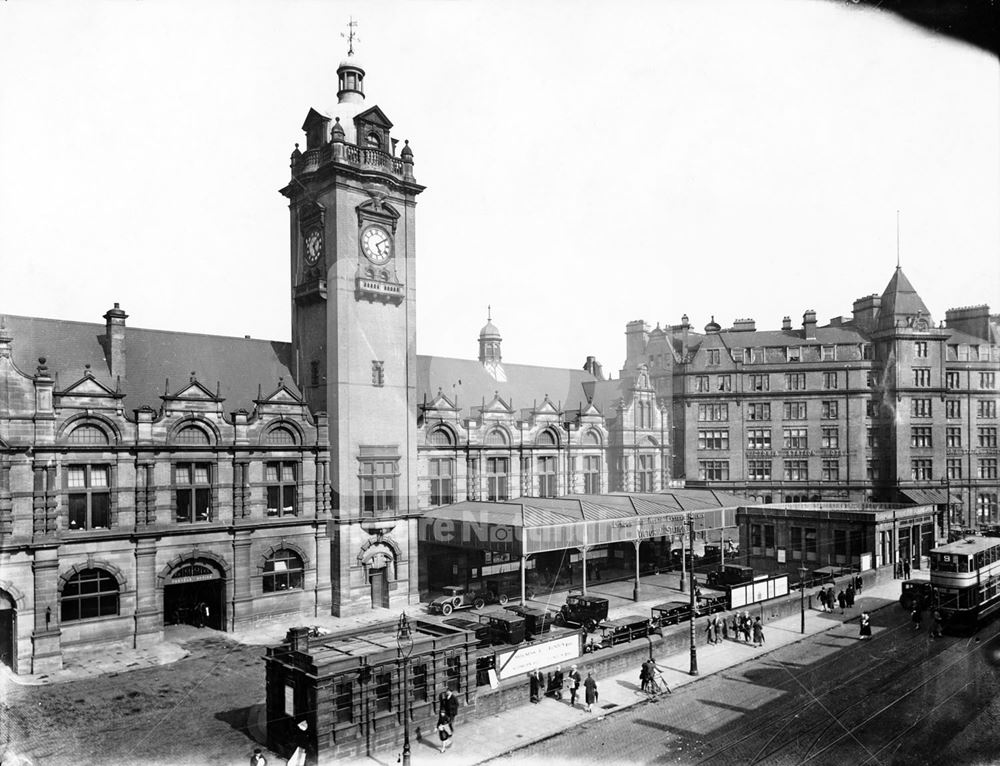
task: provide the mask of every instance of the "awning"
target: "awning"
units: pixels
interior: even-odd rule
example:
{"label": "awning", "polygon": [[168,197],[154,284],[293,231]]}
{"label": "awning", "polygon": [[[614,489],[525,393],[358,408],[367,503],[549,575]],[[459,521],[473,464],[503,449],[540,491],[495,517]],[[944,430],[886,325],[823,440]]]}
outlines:
{"label": "awning", "polygon": [[[945,488],[939,489],[934,488],[930,489],[908,489],[900,491],[902,495],[918,505],[944,505],[948,504],[948,493]],[[957,501],[952,497],[952,503]]]}

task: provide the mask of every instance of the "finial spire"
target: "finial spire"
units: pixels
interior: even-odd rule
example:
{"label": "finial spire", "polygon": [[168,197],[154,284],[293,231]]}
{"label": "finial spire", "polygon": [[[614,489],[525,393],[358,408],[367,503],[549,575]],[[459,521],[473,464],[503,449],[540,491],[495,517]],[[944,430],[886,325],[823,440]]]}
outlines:
{"label": "finial spire", "polygon": [[352,18],[354,17],[349,17],[348,29],[348,33],[341,33],[341,37],[342,37],[348,40],[349,44],[348,56],[354,55],[353,44],[355,40],[361,42],[355,30],[359,23]]}
{"label": "finial spire", "polygon": [[900,268],[900,238],[899,215],[900,212],[897,208],[896,215],[896,223],[897,245],[897,269]]}
{"label": "finial spire", "polygon": [[491,321],[491,305],[488,304],[488,321]]}

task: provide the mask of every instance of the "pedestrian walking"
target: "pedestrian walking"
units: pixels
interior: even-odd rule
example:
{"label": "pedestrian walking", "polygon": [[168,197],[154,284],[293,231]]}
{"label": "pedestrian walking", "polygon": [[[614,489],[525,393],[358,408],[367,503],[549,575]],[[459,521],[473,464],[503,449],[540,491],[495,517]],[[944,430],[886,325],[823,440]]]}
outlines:
{"label": "pedestrian walking", "polygon": [[846,606],[846,596],[844,591],[841,589],[837,596],[837,600],[840,608],[841,614],[844,614]]}
{"label": "pedestrian walking", "polygon": [[827,610],[826,593],[825,589],[821,588],[817,594],[816,598],[818,600],[821,611],[826,612]]}
{"label": "pedestrian walking", "polygon": [[267,760],[260,748],[255,748],[250,758],[250,766],[266,766]]}
{"label": "pedestrian walking", "polygon": [[451,723],[446,712],[442,708],[439,712],[437,724],[437,729],[440,742],[440,752],[444,752],[451,745],[453,732]]}
{"label": "pedestrian walking", "polygon": [[935,639],[941,637],[943,633],[943,617],[941,613],[938,609],[935,609],[932,614],[932,622],[930,630],[931,639]]}
{"label": "pedestrian walking", "polygon": [[734,612],[731,621],[732,636],[734,641],[740,641],[740,616],[739,612]]}
{"label": "pedestrian walking", "polygon": [[849,609],[853,608],[855,600],[855,590],[853,584],[849,584],[845,592],[846,607]]}
{"label": "pedestrian walking", "polygon": [[856,593],[860,595],[862,591],[863,585],[863,579],[860,574],[855,577],[855,589]]}
{"label": "pedestrian walking", "polygon": [[867,639],[871,637],[870,615],[866,612],[862,612],[860,619],[860,629],[859,636],[861,640]]}
{"label": "pedestrian walking", "polygon": [[533,703],[538,703],[540,699],[541,690],[544,680],[540,671],[536,669],[529,674],[529,683],[530,701]]}
{"label": "pedestrian walking", "polygon": [[907,558],[903,563],[903,569],[904,579],[910,579],[911,575],[911,567],[910,562]]}
{"label": "pedestrian walking", "polygon": [[652,658],[646,660],[641,664],[640,675],[640,687],[643,692],[647,692],[649,687]]}
{"label": "pedestrian walking", "polygon": [[745,641],[747,643],[751,643],[752,619],[748,611],[744,611],[742,627]]}
{"label": "pedestrian walking", "polygon": [[577,697],[581,682],[581,675],[577,668],[577,665],[572,665],[568,675],[570,691],[570,699],[571,707],[575,707]]}
{"label": "pedestrian walking", "polygon": [[911,620],[913,624],[913,630],[916,631],[920,630],[922,623],[922,616],[921,605],[917,603],[911,613]]}
{"label": "pedestrian walking", "polygon": [[705,630],[707,637],[707,641],[710,645],[715,643],[714,632],[714,621],[712,616],[706,617],[706,625]]}
{"label": "pedestrian walking", "polygon": [[763,625],[760,617],[758,615],[753,624],[753,639],[755,647],[761,647],[764,643]]}
{"label": "pedestrian walking", "polygon": [[599,695],[596,681],[593,677],[592,672],[588,671],[587,679],[584,682],[585,692],[586,712],[592,712],[592,705],[598,701]]}
{"label": "pedestrian walking", "polygon": [[721,624],[722,639],[725,640],[729,639],[728,621],[725,615],[723,615],[719,620]]}
{"label": "pedestrian walking", "polygon": [[453,725],[457,718],[459,703],[458,697],[454,694],[453,690],[449,688],[445,688],[439,697],[439,710],[444,710],[450,721]]}
{"label": "pedestrian walking", "polygon": [[551,675],[549,681],[549,694],[555,698],[555,699],[562,700],[564,680],[564,675],[560,666],[557,665],[556,669]]}

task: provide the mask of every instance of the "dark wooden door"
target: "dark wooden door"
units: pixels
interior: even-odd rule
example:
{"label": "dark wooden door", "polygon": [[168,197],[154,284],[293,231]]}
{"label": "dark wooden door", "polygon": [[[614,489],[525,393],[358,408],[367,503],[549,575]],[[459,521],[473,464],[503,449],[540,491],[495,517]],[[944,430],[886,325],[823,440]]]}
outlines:
{"label": "dark wooden door", "polygon": [[13,668],[14,647],[15,645],[14,638],[14,628],[16,615],[16,611],[12,609],[0,610],[0,663]]}
{"label": "dark wooden door", "polygon": [[388,583],[385,569],[374,570],[370,575],[371,593],[372,607],[389,608],[389,600]]}

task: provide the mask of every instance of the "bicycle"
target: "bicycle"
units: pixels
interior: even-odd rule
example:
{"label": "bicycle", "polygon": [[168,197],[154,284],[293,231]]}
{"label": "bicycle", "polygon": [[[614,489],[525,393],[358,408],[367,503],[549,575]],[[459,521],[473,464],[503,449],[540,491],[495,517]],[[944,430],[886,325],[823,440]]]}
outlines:
{"label": "bicycle", "polygon": [[647,682],[646,693],[651,697],[655,697],[665,693],[672,694],[672,691],[660,672],[655,672],[651,678]]}

